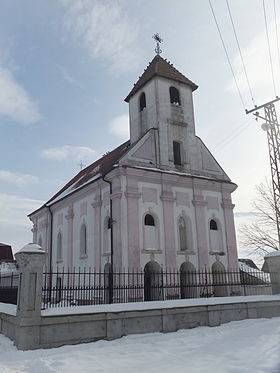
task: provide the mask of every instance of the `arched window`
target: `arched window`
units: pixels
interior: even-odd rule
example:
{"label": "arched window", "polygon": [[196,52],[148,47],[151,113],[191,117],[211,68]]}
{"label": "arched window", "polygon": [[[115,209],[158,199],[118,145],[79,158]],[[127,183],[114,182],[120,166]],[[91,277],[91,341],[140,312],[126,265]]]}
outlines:
{"label": "arched window", "polygon": [[146,107],[146,99],[145,94],[143,91],[140,96],[139,105],[139,110],[140,112],[144,110]]}
{"label": "arched window", "polygon": [[87,231],[85,223],[83,223],[80,230],[80,252],[81,256],[85,256],[87,253]]}
{"label": "arched window", "polygon": [[155,219],[151,214],[146,214],[144,218],[144,248],[147,250],[158,250],[159,248],[159,235],[158,224],[156,224]]}
{"label": "arched window", "polygon": [[170,103],[176,105],[180,106],[181,105],[180,96],[178,89],[174,87],[170,87],[169,89],[170,97]]}
{"label": "arched window", "polygon": [[212,230],[217,231],[218,229],[216,221],[212,219],[210,222],[210,230]]}
{"label": "arched window", "polygon": [[177,165],[182,165],[181,154],[181,144],[179,142],[175,141],[173,141],[173,148],[174,164]]}
{"label": "arched window", "polygon": [[186,220],[182,217],[180,217],[178,222],[179,234],[180,246],[180,250],[182,250],[183,251],[188,249],[187,240],[187,233]]}
{"label": "arched window", "polygon": [[155,226],[155,222],[153,216],[149,214],[148,214],[145,216],[144,223],[146,226]]}
{"label": "arched window", "polygon": [[58,232],[57,239],[57,260],[61,260],[62,258],[62,236],[61,232]]}

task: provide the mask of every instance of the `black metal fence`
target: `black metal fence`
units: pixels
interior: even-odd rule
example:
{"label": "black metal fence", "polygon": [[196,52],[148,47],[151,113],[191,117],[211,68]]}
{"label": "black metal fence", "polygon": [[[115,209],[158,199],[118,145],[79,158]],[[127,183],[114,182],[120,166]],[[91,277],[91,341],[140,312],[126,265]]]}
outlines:
{"label": "black metal fence", "polygon": [[17,304],[17,287],[18,289],[19,276],[18,272],[9,272],[11,273],[1,274],[0,272],[0,302],[13,304]]}
{"label": "black metal fence", "polygon": [[44,273],[42,300],[42,308],[66,306],[91,305],[114,303],[121,303],[163,300],[229,296],[248,295],[271,294],[271,283],[269,274],[254,270],[244,272],[237,269],[223,272],[214,272],[207,269],[192,272],[174,271],[115,270],[99,271],[84,268],[72,269],[58,269],[54,271]]}

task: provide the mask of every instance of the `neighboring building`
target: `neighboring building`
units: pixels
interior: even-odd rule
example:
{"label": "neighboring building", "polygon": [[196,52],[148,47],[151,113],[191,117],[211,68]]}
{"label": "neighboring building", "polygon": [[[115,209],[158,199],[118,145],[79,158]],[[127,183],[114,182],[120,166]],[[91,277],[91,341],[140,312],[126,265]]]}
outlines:
{"label": "neighboring building", "polygon": [[14,260],[12,251],[12,247],[9,245],[2,243],[0,243],[0,262],[3,261],[10,262]]}
{"label": "neighboring building", "polygon": [[252,259],[245,259],[239,258],[238,260],[239,264],[239,268],[242,270],[243,266],[245,269],[245,267],[249,267],[249,269],[256,270],[260,271],[259,270],[259,269],[255,263]]}
{"label": "neighboring building", "polygon": [[11,246],[0,242],[0,302],[5,302],[10,303],[8,302],[16,303],[16,292],[15,288],[17,287],[19,279],[19,271],[14,259]]}
{"label": "neighboring building", "polygon": [[180,268],[185,271],[208,267],[217,272],[230,268],[238,268],[236,241],[231,194],[237,187],[228,177],[200,138],[196,136],[193,103],[193,92],[199,87],[173,67],[171,63],[156,55],[132,89],[125,100],[129,105],[130,129],[130,140],[124,143],[81,171],[43,206],[29,215],[33,225],[33,241],[42,246],[49,254],[49,264],[70,267],[77,266],[107,269],[111,262],[118,268],[149,268],[155,270],[162,268]]}

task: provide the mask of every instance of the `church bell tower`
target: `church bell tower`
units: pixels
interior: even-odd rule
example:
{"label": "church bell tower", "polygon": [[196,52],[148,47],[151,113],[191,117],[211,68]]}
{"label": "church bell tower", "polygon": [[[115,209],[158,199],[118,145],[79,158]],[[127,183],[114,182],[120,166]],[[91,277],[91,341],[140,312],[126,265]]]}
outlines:
{"label": "church bell tower", "polygon": [[129,102],[130,134],[131,145],[135,143],[148,131],[152,129],[157,133],[157,151],[159,155],[159,167],[169,169],[177,169],[183,171],[190,169],[191,159],[194,155],[195,151],[195,127],[192,92],[198,88],[198,86],[182,74],[168,61],[160,56],[160,49],[157,45],[157,53],[124,101]]}

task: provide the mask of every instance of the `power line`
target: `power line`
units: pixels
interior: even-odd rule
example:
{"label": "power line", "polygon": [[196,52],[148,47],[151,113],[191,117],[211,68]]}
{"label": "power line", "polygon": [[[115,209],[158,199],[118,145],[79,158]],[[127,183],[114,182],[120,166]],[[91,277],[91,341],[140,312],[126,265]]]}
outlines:
{"label": "power line", "polygon": [[275,96],[277,96],[276,91],[275,81],[274,74],[273,66],[272,61],[271,50],[269,38],[267,22],[266,12],[265,5],[265,0],[263,0],[263,6],[264,16],[266,32],[267,41],[269,54],[270,63],[272,79],[273,83],[274,92]]}
{"label": "power line", "polygon": [[248,77],[248,76],[244,61],[240,46],[237,35],[236,30],[233,19],[231,11],[228,0],[226,0],[226,2],[230,18],[233,29],[233,30],[238,48],[244,71],[247,83],[250,93],[253,104],[255,105],[255,104],[251,87]]}
{"label": "power line", "polygon": [[277,24],[276,9],[276,1],[274,0],[274,15],[275,25],[276,35],[277,51],[278,63],[279,69],[280,71],[280,58],[279,47],[278,30]]}
{"label": "power line", "polygon": [[226,55],[233,77],[242,105],[245,111],[246,111],[245,105],[242,97],[241,92],[239,88],[235,74],[231,63],[230,60],[225,44],[220,30],[214,10],[212,6],[211,0],[208,0],[216,26],[222,43],[224,51]]}
{"label": "power line", "polygon": [[234,135],[235,133],[236,132],[245,125],[252,119],[250,118],[248,119],[236,128],[229,134],[219,142],[215,145],[215,147],[219,147],[220,146],[226,141]]}
{"label": "power line", "polygon": [[234,131],[231,135],[226,138],[218,145],[217,144],[217,148],[214,151],[216,155],[218,153],[226,146],[247,129],[252,123],[251,118],[245,122]]}

